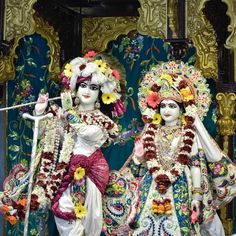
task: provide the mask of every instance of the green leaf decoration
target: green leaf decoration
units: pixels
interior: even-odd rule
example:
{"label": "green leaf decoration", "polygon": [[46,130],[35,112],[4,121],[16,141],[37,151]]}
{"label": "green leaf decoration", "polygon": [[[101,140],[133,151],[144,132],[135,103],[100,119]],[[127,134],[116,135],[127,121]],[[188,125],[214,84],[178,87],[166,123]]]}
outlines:
{"label": "green leaf decoration", "polygon": [[16,145],[10,145],[8,149],[11,151],[15,152],[19,152],[20,150],[20,146]]}
{"label": "green leaf decoration", "polygon": [[24,69],[24,65],[20,66],[18,66],[16,67],[16,71],[23,71]]}
{"label": "green leaf decoration", "polygon": [[19,136],[17,132],[13,131],[8,135],[12,138],[12,139],[16,141],[17,140],[19,140]]}
{"label": "green leaf decoration", "polygon": [[26,145],[29,146],[33,145],[32,144],[32,140],[28,137],[24,135],[23,136],[24,140]]}
{"label": "green leaf decoration", "polygon": [[183,232],[188,233],[190,232],[189,228],[185,227],[184,227],[182,228],[181,228]]}
{"label": "green leaf decoration", "polygon": [[119,53],[120,53],[124,50],[124,46],[122,45],[120,45],[119,48]]}
{"label": "green leaf decoration", "polygon": [[15,155],[9,154],[8,156],[11,161],[14,161],[17,157],[17,155]]}

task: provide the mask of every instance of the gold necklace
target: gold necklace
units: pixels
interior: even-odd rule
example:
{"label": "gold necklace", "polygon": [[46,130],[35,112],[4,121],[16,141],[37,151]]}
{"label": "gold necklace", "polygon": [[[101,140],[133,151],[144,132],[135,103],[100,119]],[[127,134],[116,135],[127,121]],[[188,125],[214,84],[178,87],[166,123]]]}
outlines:
{"label": "gold necklace", "polygon": [[160,134],[159,138],[160,137],[162,142],[167,142],[168,144],[171,143],[174,138],[175,137],[180,134],[181,129],[182,128],[178,125],[174,126],[162,126],[160,129]]}
{"label": "gold necklace", "polygon": [[[180,126],[170,126],[172,127],[166,126],[164,126],[160,128],[159,132],[157,132],[156,140],[156,152],[158,161],[161,165],[164,170],[168,170],[172,168],[176,160],[177,152],[178,154],[179,149],[178,147],[181,140],[181,138],[182,130]],[[172,145],[173,139],[179,137],[178,143],[175,149],[173,151]]]}

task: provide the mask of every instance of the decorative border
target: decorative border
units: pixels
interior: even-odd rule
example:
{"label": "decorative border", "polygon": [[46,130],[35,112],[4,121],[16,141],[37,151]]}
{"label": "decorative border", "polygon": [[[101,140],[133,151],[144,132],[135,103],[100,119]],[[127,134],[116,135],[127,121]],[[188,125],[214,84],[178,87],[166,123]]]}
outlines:
{"label": "decorative border", "polygon": [[204,1],[200,0],[194,0],[190,1],[186,1],[186,37],[192,39],[193,43],[197,50],[197,54],[196,67],[202,71],[204,77],[208,78],[212,78],[216,79],[218,76],[218,56],[217,58],[218,52],[217,47],[216,36],[215,32],[211,24],[207,20],[202,11],[204,7]]}
{"label": "decorative border", "polygon": [[90,50],[92,49],[98,52],[104,51],[107,47],[107,44],[111,41],[117,39],[118,36],[122,34],[126,34],[133,30],[137,29],[137,22],[138,18],[136,17],[93,17],[89,18],[83,18],[82,21],[82,49],[83,53],[85,53]]}
{"label": "decorative border", "polygon": [[229,49],[236,49],[236,1],[234,0],[220,0],[225,3],[227,3],[226,4],[228,8],[226,14],[229,16],[230,20],[230,24],[228,26],[228,31],[231,32],[231,33],[226,40],[226,42],[225,47]]}
{"label": "decorative border", "polygon": [[[202,70],[205,77],[209,77],[207,76],[210,75],[210,77],[216,78],[218,74],[218,67],[216,63],[214,67],[214,62],[217,62],[217,51],[216,37],[213,29],[209,24],[205,25],[206,20],[203,14],[203,10],[205,6],[205,3],[210,0],[193,0],[186,2],[187,16],[186,25],[187,37],[192,38],[193,41],[197,49],[197,54],[198,56],[197,61],[198,67]],[[236,0],[220,0],[227,5],[227,10],[226,14],[230,17],[230,23],[228,26],[228,31],[231,33],[226,40],[225,47],[234,51],[234,81],[236,82]],[[209,65],[205,65],[201,63],[208,61],[211,57],[212,59]],[[211,40],[204,40],[205,38],[211,38]],[[211,35],[208,33],[212,31]],[[209,36],[207,37],[206,34],[208,34]]]}
{"label": "decorative border", "polygon": [[[86,32],[83,32],[83,37],[88,39],[83,43],[83,50],[84,52],[92,48],[103,50],[105,49],[108,42],[117,38],[120,33],[127,33],[131,30],[137,28],[141,34],[149,35],[155,37],[166,38],[167,34],[167,18],[166,14],[167,8],[167,1],[165,0],[152,0],[139,0],[141,7],[139,10],[140,15],[139,19],[132,17],[115,17],[115,22],[113,17],[100,17],[100,19],[107,21],[106,26],[101,26],[103,31],[96,30],[96,33],[100,31],[99,40],[98,40],[91,36],[88,38]],[[216,78],[218,73],[217,58],[217,47],[215,34],[213,29],[209,23],[206,23],[202,10],[205,4],[208,0],[195,0],[191,1],[186,1],[186,12],[187,18],[186,23],[187,37],[193,40],[194,45],[197,49],[197,67],[202,70],[205,77],[209,77]],[[21,1],[21,8],[18,9],[18,0],[6,0],[5,29],[5,38],[7,41],[27,35],[31,34],[35,32],[35,21],[33,15],[34,11],[32,8],[34,4],[38,0],[25,0]],[[226,42],[226,47],[235,50],[235,63],[234,67],[236,71],[236,29],[236,3],[232,0],[221,0],[228,5],[227,15],[230,17],[231,21],[228,29],[231,33]],[[8,56],[3,57],[0,61],[0,75],[5,74],[0,80],[0,81],[5,81],[14,77],[14,66],[12,63],[12,59],[15,55],[15,44],[12,48],[13,52]],[[85,27],[89,21],[89,17],[88,19],[83,19]],[[52,71],[58,70],[52,66],[49,68]],[[93,28],[99,28],[98,22]],[[104,23],[99,20],[100,26]],[[108,33],[108,37],[104,34],[104,33]],[[235,82],[236,80],[236,72],[235,73]],[[114,31],[117,34],[113,35]],[[171,10],[167,13],[170,14]],[[55,57],[50,59],[55,59]]]}
{"label": "decorative border", "polygon": [[[34,16],[34,31],[32,31],[32,34],[37,33],[47,40],[47,44],[50,50],[49,57],[50,57],[49,72],[51,74],[51,78],[56,80],[57,79],[60,72],[60,51],[59,38],[57,32],[54,31],[54,28],[41,18]],[[14,61],[17,57],[16,52],[16,48],[18,47],[20,39],[24,37],[25,36],[20,35],[15,38],[14,43],[10,50],[10,54],[0,59],[0,83],[3,82],[14,79],[15,77],[15,68]]]}
{"label": "decorative border", "polygon": [[168,3],[167,12],[169,24],[169,26],[172,32],[172,38],[178,38],[179,27],[179,23],[178,8],[178,1],[174,0],[169,0]]}
{"label": "decorative border", "polygon": [[234,0],[222,0],[222,2],[226,3],[226,4],[228,8],[226,13],[230,18],[230,23],[228,26],[228,31],[231,32],[231,33],[226,40],[226,42],[225,47],[228,49],[232,49],[234,52],[234,80],[236,83],[236,1]]}
{"label": "decorative border", "polygon": [[21,37],[23,36],[32,34],[34,32],[34,28],[35,24],[33,14],[34,13],[33,6],[36,1],[37,3],[37,0],[9,0],[5,1],[5,32],[5,40],[10,41],[15,38]]}
{"label": "decorative border", "polygon": [[[167,4],[167,0],[139,0],[141,6],[142,7],[138,9],[140,17],[139,16],[137,27],[138,32],[144,35],[148,35],[154,37],[158,37],[163,39],[167,38]],[[168,12],[168,13],[172,13],[170,12],[172,11]],[[173,4],[173,1],[169,1],[172,2]],[[173,31],[173,26],[172,29]]]}
{"label": "decorative border", "polygon": [[47,22],[41,18],[35,16],[34,18],[35,20],[35,32],[39,34],[44,38],[46,39],[48,47],[49,47],[49,59],[50,57],[49,71],[51,78],[51,79],[55,80],[59,79],[59,75],[61,71],[60,64],[60,50],[59,37],[57,32],[55,32],[54,28],[47,23],[49,22]]}
{"label": "decorative border", "polygon": [[[231,137],[235,134],[236,126],[236,120],[234,119],[236,112],[235,113],[235,108],[236,94],[234,93],[218,93],[216,96],[216,100],[219,106],[219,110],[220,116],[217,122],[218,126],[218,130],[219,134],[223,136],[223,150],[227,155],[229,151],[229,136],[232,136]],[[228,206],[227,205],[222,208],[220,212],[221,219],[223,223],[226,235],[231,235],[233,232],[233,228],[234,222],[233,218],[229,218],[227,214],[227,207],[231,207],[233,206],[233,203],[229,203],[231,204]]]}

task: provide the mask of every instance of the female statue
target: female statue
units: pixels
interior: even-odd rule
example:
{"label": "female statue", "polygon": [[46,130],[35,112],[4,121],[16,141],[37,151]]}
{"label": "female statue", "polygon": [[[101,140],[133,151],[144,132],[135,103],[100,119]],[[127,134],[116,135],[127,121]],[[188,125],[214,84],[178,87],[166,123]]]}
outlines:
{"label": "female statue", "polygon": [[[44,208],[49,205],[54,215],[58,231],[61,236],[88,235],[95,236],[101,233],[103,217],[102,212],[102,199],[109,177],[109,167],[100,149],[104,144],[109,142],[118,135],[118,128],[116,123],[102,112],[110,111],[113,117],[120,115],[124,112],[125,108],[121,100],[121,93],[119,72],[111,68],[106,60],[105,55],[97,55],[92,50],[83,58],[79,56],[66,65],[61,77],[66,90],[62,95],[62,108],[55,105],[48,110],[54,114],[54,118],[41,124],[41,133],[45,133],[42,137],[37,157],[38,164],[35,168],[37,171],[35,177],[31,199],[31,209],[35,210]],[[18,219],[21,218],[18,213],[17,203],[25,198],[19,195],[17,199],[11,200],[9,191],[4,191],[1,199],[4,207],[13,209],[5,213],[5,218],[14,216]],[[48,99],[48,95],[40,95],[35,108],[36,115],[41,115],[47,106]],[[74,105],[71,97],[71,93],[75,93]]]}
{"label": "female statue", "polygon": [[236,167],[222,151],[208,133],[201,120],[208,110],[210,102],[210,94],[204,79],[198,71],[184,63],[179,64],[172,61],[158,65],[147,72],[139,88],[139,105],[145,125],[141,135],[136,138],[134,151],[123,167],[119,172],[112,172],[105,196],[104,205],[104,230],[107,235],[155,235],[161,236],[166,235],[170,236],[209,235],[224,235],[223,227],[215,211],[222,205],[230,201],[236,193],[236,186],[235,181]]}

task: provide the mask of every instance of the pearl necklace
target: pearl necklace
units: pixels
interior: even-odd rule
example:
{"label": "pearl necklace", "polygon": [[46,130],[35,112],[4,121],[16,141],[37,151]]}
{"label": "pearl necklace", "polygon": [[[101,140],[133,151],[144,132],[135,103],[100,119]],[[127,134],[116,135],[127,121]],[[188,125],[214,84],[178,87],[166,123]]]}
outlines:
{"label": "pearl necklace", "polygon": [[100,110],[96,109],[86,110],[79,111],[81,110],[77,109],[77,113],[80,114],[85,114],[92,113],[96,113]]}

